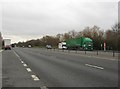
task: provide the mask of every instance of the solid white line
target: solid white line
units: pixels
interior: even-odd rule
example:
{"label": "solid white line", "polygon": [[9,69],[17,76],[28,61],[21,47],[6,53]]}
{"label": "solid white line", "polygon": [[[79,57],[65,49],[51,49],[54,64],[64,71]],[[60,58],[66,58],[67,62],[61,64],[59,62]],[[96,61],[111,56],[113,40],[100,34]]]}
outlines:
{"label": "solid white line", "polygon": [[102,69],[103,70],[105,68],[101,67],[94,65],[88,64],[84,64],[87,66],[95,68]]}
{"label": "solid white line", "polygon": [[23,64],[24,67],[27,67],[27,64]]}
{"label": "solid white line", "polygon": [[33,71],[29,68],[27,68],[25,69],[29,72]]}
{"label": "solid white line", "polygon": [[35,75],[31,75],[31,77],[32,77],[34,81],[39,81],[39,78]]}
{"label": "solid white line", "polygon": [[19,58],[21,57],[14,51],[15,55]]}

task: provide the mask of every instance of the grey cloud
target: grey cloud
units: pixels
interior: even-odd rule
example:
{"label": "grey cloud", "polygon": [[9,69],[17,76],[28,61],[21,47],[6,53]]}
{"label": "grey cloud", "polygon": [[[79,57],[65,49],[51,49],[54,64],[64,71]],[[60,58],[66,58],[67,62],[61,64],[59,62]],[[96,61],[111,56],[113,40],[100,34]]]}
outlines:
{"label": "grey cloud", "polygon": [[86,2],[82,3],[77,0],[77,1],[72,0],[68,1],[68,0],[64,2],[63,0],[58,2],[53,0],[50,2],[45,1],[47,2],[42,1],[39,3],[34,3],[27,1],[29,2],[23,3],[4,3],[3,7],[2,18],[2,24],[3,34],[6,35],[23,36],[27,38],[26,36],[36,37],[46,35],[46,34],[53,35],[59,33],[63,33],[73,29],[79,31],[85,27],[86,26],[90,26],[97,25],[104,29],[108,29],[109,28],[116,23],[117,19],[118,19],[117,16],[118,15],[117,10],[117,2]]}

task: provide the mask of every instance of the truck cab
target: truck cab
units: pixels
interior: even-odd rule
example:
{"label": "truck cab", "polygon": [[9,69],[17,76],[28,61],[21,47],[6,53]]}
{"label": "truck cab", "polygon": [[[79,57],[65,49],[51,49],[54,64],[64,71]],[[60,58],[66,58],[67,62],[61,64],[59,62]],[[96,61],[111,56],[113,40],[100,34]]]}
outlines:
{"label": "truck cab", "polygon": [[93,43],[91,39],[89,38],[85,38],[83,41],[83,49],[86,50],[93,50]]}
{"label": "truck cab", "polygon": [[58,44],[58,48],[61,49],[67,49],[66,42],[61,42]]}

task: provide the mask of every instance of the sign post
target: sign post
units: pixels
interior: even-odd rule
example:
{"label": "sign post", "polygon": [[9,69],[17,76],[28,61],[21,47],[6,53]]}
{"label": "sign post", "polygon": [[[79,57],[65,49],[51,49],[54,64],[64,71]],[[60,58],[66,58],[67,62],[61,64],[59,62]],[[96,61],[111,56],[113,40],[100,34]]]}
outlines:
{"label": "sign post", "polygon": [[104,29],[104,35],[103,33],[104,41],[104,51],[106,51],[106,33]]}
{"label": "sign post", "polygon": [[106,42],[104,42],[104,51],[106,51]]}

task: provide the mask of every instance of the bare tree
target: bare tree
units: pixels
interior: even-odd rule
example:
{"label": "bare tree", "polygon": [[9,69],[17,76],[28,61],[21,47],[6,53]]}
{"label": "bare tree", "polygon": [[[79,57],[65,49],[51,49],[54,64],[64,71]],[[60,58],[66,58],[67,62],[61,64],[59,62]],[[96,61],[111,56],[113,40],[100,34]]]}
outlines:
{"label": "bare tree", "polygon": [[75,38],[77,36],[77,32],[74,30],[69,31],[68,33],[71,38]]}
{"label": "bare tree", "polygon": [[65,41],[71,38],[71,34],[70,36],[69,33],[64,33],[63,37],[63,41]]}

